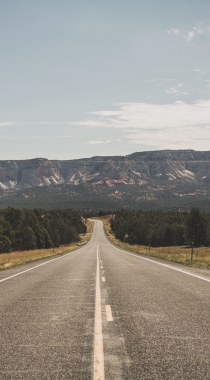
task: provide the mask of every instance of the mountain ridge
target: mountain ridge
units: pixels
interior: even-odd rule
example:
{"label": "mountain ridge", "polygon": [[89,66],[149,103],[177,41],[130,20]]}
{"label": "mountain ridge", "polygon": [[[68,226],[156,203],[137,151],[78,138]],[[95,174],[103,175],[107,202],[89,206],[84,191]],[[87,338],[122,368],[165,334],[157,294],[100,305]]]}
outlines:
{"label": "mountain ridge", "polygon": [[210,151],[178,150],[163,150],[159,151],[137,152],[124,156],[97,156],[86,158],[71,160],[49,160],[45,158],[36,158],[28,160],[8,160],[0,161],[0,190],[22,189],[39,186],[48,186],[62,184],[72,184],[77,185],[81,183],[89,183],[98,186],[113,186],[119,184],[127,184],[131,185],[136,184],[140,185],[154,181],[170,181],[203,182],[210,181]]}
{"label": "mountain ridge", "polygon": [[45,158],[37,158],[29,160],[8,160],[0,161],[0,208],[10,205],[21,207],[45,207],[47,203],[49,207],[72,207],[79,210],[125,208],[168,208],[173,207],[178,208],[201,205],[204,210],[207,203],[210,210],[210,151],[178,150],[164,150],[160,151],[137,152],[124,156],[97,156],[72,160],[49,160]]}

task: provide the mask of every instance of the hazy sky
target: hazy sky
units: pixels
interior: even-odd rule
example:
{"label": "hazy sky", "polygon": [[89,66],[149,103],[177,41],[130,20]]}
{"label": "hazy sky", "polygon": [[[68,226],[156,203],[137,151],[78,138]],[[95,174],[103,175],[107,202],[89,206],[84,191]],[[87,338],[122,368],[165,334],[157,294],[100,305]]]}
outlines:
{"label": "hazy sky", "polygon": [[165,149],[183,149],[210,150],[210,0],[38,0],[34,1],[22,0],[0,0],[0,160],[45,157],[51,159],[69,159],[99,155],[123,155],[138,151]]}

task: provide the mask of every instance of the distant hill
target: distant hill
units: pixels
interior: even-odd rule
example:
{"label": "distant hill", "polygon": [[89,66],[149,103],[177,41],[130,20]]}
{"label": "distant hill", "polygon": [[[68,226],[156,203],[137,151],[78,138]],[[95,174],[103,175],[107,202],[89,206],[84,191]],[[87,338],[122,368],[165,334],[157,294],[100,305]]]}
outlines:
{"label": "distant hill", "polygon": [[62,208],[71,207],[81,210],[123,208],[121,207],[146,209],[153,208],[187,208],[193,205],[203,208],[209,208],[210,200],[210,151],[176,150],[164,150],[148,152],[137,152],[126,156],[96,157],[73,160],[48,160],[44,158],[38,158],[30,160],[14,160],[0,161],[0,208],[10,205],[25,207],[55,207]]}

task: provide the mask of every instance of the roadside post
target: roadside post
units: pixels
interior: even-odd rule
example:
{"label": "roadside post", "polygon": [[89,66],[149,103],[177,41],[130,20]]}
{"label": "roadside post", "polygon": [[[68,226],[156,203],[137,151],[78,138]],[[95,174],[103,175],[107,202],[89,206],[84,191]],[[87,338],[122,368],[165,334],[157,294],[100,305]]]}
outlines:
{"label": "roadside post", "polygon": [[191,245],[191,262],[193,260],[194,246],[194,242],[192,242]]}

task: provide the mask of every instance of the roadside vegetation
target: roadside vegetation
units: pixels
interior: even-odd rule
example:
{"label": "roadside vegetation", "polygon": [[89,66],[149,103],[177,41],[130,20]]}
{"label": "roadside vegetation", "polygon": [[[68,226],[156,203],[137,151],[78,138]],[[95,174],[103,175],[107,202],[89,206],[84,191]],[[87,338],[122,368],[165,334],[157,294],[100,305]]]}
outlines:
{"label": "roadside vegetation", "polygon": [[158,212],[126,211],[122,210],[111,216],[102,218],[106,232],[110,240],[116,245],[124,249],[137,253],[177,262],[187,265],[203,268],[210,268],[210,256],[209,237],[210,214],[201,213],[198,209],[192,208],[190,213]]}
{"label": "roadside vegetation", "polygon": [[83,218],[74,210],[52,210],[36,209],[32,210],[9,207],[0,211],[0,270],[10,268],[16,265],[68,252],[87,242],[90,239],[92,226],[93,223]]}

